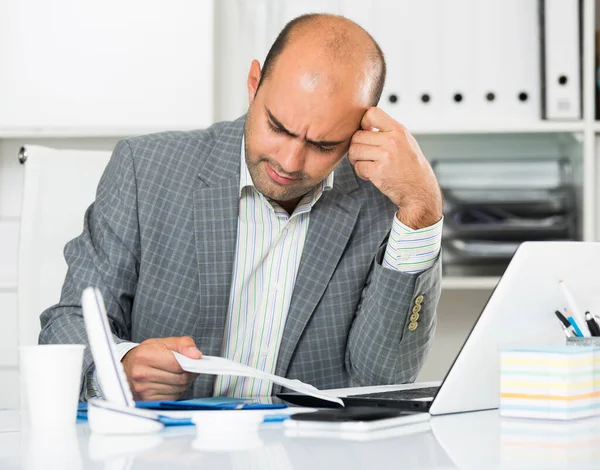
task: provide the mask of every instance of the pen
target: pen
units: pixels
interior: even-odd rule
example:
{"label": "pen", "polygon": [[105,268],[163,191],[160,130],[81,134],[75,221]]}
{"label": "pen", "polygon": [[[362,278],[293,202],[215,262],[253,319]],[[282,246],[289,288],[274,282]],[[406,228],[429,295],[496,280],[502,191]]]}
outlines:
{"label": "pen", "polygon": [[571,325],[572,325],[576,333],[576,336],[580,337],[584,337],[584,334],[578,325],[575,319],[569,311],[565,308],[565,311],[566,317]]}
{"label": "pen", "polygon": [[575,330],[571,324],[560,312],[561,311],[555,310],[555,314],[560,321],[565,335],[567,338],[577,336],[577,334]]}
{"label": "pen", "polygon": [[589,311],[584,314],[586,315],[585,316],[586,322],[590,331],[591,335],[595,337],[599,337],[600,335],[600,328],[593,316],[591,315]]}
{"label": "pen", "polygon": [[559,280],[559,285],[561,288],[566,299],[569,310],[573,313],[573,317],[576,321],[574,326],[577,332],[578,326],[576,325],[581,325],[582,337],[589,333],[587,326],[585,322],[585,318],[579,309],[571,293],[563,280]]}

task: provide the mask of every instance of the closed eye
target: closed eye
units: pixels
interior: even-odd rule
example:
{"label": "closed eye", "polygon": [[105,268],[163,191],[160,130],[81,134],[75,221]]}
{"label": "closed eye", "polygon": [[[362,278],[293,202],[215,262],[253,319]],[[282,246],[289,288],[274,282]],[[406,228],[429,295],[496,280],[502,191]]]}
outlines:
{"label": "closed eye", "polygon": [[284,130],[274,125],[269,121],[267,121],[269,129],[273,132],[280,134],[285,134],[289,135],[289,133]]}
{"label": "closed eye", "polygon": [[332,153],[335,149],[335,147],[326,147],[316,144],[310,144],[314,147],[320,152],[326,154]]}

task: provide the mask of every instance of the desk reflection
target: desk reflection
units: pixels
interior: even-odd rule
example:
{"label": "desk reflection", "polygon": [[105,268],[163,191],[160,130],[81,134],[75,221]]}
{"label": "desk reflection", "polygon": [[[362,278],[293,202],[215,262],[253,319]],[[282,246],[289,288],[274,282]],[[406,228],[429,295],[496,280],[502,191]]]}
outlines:
{"label": "desk reflection", "polygon": [[575,420],[563,421],[505,418],[501,419],[501,449],[502,463],[508,465],[516,463],[523,464],[527,463],[532,467],[545,467],[552,465],[558,468],[582,468],[587,465],[591,468],[594,461],[594,468],[600,467],[600,417]]}
{"label": "desk reflection", "polygon": [[[92,435],[86,422],[70,429],[56,430],[33,430],[27,427],[4,431],[0,440],[0,469],[20,469],[103,470],[160,469],[175,470],[198,468],[245,470],[297,470],[394,468],[413,469],[486,469],[504,470],[527,469],[597,469],[600,461],[600,417],[562,422],[545,420],[502,418],[494,411],[432,417],[428,428],[415,433],[363,442],[329,437],[286,437],[281,426],[272,425],[243,440],[230,434],[216,436],[198,434],[194,426],[168,427],[158,434],[111,436]],[[0,426],[8,418],[19,416],[12,412],[0,412]]]}
{"label": "desk reflection", "polygon": [[[159,469],[176,470],[196,468],[243,470],[315,470],[341,468],[348,470],[371,468],[435,469],[555,469],[572,468],[597,470],[600,459],[600,418],[564,422],[502,418],[494,411],[433,417],[426,429],[406,435],[387,437],[365,442],[329,437],[288,437],[280,425],[270,425],[242,439],[240,435],[197,433],[194,426],[168,427],[158,434],[110,436],[92,435],[86,423],[58,432],[37,431],[22,428],[19,435],[20,448],[8,453],[6,448],[4,462],[9,468],[35,470],[54,468],[69,470],[108,470]],[[11,460],[9,455],[15,455],[18,460]]]}
{"label": "desk reflection", "polygon": [[445,452],[439,445],[430,430],[407,435],[364,442],[359,442],[333,438],[285,437],[281,426],[263,428],[259,433],[240,439],[239,435],[225,435],[207,437],[206,433],[197,435],[193,427],[169,428],[154,436],[140,436],[135,439],[125,440],[121,437],[113,436],[99,439],[91,435],[88,450],[90,460],[103,463],[106,470],[158,469],[171,468],[212,468],[238,470],[287,470],[308,469],[312,470],[342,468],[349,470],[382,467],[410,469],[456,468]]}
{"label": "desk reflection", "polygon": [[497,410],[435,417],[431,419],[432,430],[438,443],[442,446],[455,466],[461,469],[486,469],[490,468],[507,470],[522,469],[597,469],[600,461],[600,417],[567,421],[553,421],[549,420],[504,418],[500,417]]}
{"label": "desk reflection", "polygon": [[23,450],[21,457],[22,468],[29,470],[45,470],[49,469],[74,470],[81,470],[84,468],[82,458],[80,451],[80,433],[79,428],[74,425],[53,429],[41,428],[33,428],[26,426],[22,427],[21,435]]}

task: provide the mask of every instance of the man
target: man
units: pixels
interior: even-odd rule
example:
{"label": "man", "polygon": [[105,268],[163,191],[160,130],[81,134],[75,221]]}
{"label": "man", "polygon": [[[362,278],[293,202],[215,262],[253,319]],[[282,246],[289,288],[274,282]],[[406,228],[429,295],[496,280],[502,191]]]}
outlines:
{"label": "man", "polygon": [[[153,400],[216,395],[261,396],[278,392],[271,384],[244,378],[198,376],[182,371],[171,350],[196,358],[204,354],[223,356],[271,372],[327,388],[414,381],[433,338],[441,275],[439,257],[442,220],[442,195],[432,170],[409,131],[376,106],[385,80],[385,61],[377,44],[362,28],[345,18],[329,15],[307,15],[290,22],[279,35],[261,69],[257,61],[252,62],[247,81],[250,107],[247,116],[200,131],[157,134],[124,140],[117,146],[98,187],[96,200],[86,213],[83,234],[66,245],[65,255],[69,268],[59,304],[43,312],[40,343],[87,342],[80,306],[81,291],[90,284],[102,289],[115,338],[135,399]],[[88,349],[83,363],[88,397],[97,394],[93,365]]]}

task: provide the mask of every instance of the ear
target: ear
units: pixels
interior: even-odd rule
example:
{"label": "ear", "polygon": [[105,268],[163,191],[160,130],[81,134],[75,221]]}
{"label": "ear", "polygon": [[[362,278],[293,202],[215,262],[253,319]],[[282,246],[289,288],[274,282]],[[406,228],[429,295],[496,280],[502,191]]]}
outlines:
{"label": "ear", "polygon": [[257,60],[253,60],[249,69],[247,84],[249,105],[253,102],[257,91],[260,80],[262,74],[259,62]]}

